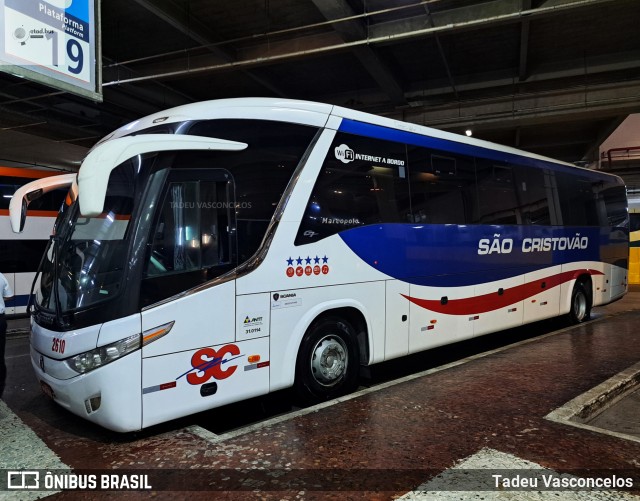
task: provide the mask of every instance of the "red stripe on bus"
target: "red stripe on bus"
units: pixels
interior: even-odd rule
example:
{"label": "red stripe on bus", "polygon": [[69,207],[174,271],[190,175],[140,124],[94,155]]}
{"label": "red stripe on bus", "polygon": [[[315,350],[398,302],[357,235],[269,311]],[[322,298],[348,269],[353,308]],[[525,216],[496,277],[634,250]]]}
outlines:
{"label": "red stripe on bus", "polygon": [[504,289],[502,294],[495,292],[479,296],[459,299],[450,299],[443,305],[440,299],[434,300],[417,298],[401,294],[409,301],[423,308],[434,312],[455,315],[468,315],[474,313],[483,313],[499,309],[516,303],[574,279],[585,273],[592,275],[603,275],[603,273],[595,270],[577,270],[565,272],[508,289]]}

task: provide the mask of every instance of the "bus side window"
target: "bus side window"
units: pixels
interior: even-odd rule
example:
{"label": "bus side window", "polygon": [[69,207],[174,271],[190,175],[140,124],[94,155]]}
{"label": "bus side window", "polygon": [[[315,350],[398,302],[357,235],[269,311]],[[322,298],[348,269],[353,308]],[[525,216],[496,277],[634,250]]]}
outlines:
{"label": "bus side window", "polygon": [[[600,224],[604,226],[607,225],[611,228],[620,228],[625,229],[629,222],[629,217],[627,207],[627,200],[625,187],[621,185],[607,185],[602,192],[602,197],[604,201],[606,213],[606,220]],[[634,231],[638,229],[636,227]]]}
{"label": "bus side window", "polygon": [[[227,179],[213,180],[196,180],[192,177],[187,180],[176,180],[169,183],[162,202],[157,209],[155,226],[150,232],[146,263],[140,290],[140,307],[144,307],[189,289],[223,274],[236,266],[235,243],[231,237],[234,223],[232,193],[232,182]],[[189,174],[197,178],[200,174]]]}
{"label": "bus side window", "polygon": [[317,179],[295,241],[295,245],[311,243],[348,229],[370,224],[407,222],[407,216],[410,211],[408,177],[406,163],[406,148],[404,144],[342,133],[337,133]]}
{"label": "bus side window", "polygon": [[487,159],[477,158],[476,163],[476,169],[479,205],[479,213],[476,222],[480,224],[507,225],[522,224],[521,215],[518,208],[519,204],[516,197],[516,187],[512,167],[506,164]]}
{"label": "bus side window", "polygon": [[205,268],[225,264],[229,264],[231,260],[229,232],[229,223],[228,211],[232,209],[229,204],[228,183],[214,182],[202,182],[200,187],[201,215],[200,241],[202,261],[201,266]]}
{"label": "bus side window", "polygon": [[514,171],[518,200],[518,205],[519,219],[523,224],[532,225],[551,225],[551,220],[550,205],[552,202],[552,196],[551,187],[545,184],[548,177],[545,173],[544,169],[515,166]]}
{"label": "bus side window", "polygon": [[409,146],[407,156],[409,165],[410,177],[411,203],[412,211],[406,222],[429,224],[464,224],[470,222],[476,205],[474,184],[475,180],[474,166],[471,159],[447,152],[436,152],[426,148],[415,146]]}
{"label": "bus side window", "polygon": [[207,181],[187,181],[170,183],[160,210],[160,215],[152,236],[152,244],[145,272],[147,277],[192,271],[231,263],[228,211],[231,209],[228,200],[227,183]]}
{"label": "bus side window", "polygon": [[197,198],[198,182],[193,182],[171,183],[161,207],[160,219],[155,229],[152,247],[146,271],[146,275],[155,275],[176,272],[183,272],[199,268],[199,254],[193,251],[199,248],[199,211],[196,206],[198,202]]}
{"label": "bus side window", "polygon": [[599,190],[597,186],[601,182],[595,182],[592,187],[592,180],[586,177],[578,176],[563,172],[556,172],[555,175],[558,187],[563,223],[567,226],[596,226],[600,225],[600,220],[596,203],[596,194]]}

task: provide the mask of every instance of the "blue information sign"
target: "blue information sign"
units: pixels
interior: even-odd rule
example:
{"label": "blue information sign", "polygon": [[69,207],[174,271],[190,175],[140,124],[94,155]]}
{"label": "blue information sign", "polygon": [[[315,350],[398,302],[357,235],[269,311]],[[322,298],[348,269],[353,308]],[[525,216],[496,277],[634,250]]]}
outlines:
{"label": "blue information sign", "polygon": [[98,18],[99,0],[0,0],[0,24],[3,28],[4,35],[0,40],[0,70],[35,80],[67,91],[72,92],[101,101],[100,58],[97,40],[99,33]]}

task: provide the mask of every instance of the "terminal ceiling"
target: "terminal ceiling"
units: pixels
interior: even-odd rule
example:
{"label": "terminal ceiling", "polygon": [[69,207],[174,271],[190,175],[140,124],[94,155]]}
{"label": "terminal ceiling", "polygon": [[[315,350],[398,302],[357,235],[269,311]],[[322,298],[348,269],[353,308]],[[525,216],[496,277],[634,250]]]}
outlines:
{"label": "terminal ceiling", "polygon": [[[237,0],[233,2],[206,0],[101,0],[104,102],[98,103],[0,73],[0,161],[76,168],[87,148],[114,129],[137,118],[173,106],[200,100],[249,96],[282,97],[327,102],[459,133],[472,128],[473,136],[572,162],[588,162],[598,158],[598,146],[629,114],[640,112],[640,1],[632,0]],[[628,182],[640,185],[640,177],[630,176]]]}

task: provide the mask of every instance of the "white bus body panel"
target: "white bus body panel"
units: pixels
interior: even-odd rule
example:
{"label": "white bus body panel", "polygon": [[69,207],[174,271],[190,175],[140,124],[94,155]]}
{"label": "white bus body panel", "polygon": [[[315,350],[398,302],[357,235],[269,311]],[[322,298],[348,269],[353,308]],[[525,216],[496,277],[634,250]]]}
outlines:
{"label": "white bus body panel", "polygon": [[410,287],[408,283],[397,280],[386,280],[386,311],[385,332],[384,359],[387,360],[409,354],[410,303],[406,298],[410,293]]}
{"label": "white bus body panel", "polygon": [[[49,385],[53,392],[53,399],[63,407],[77,415],[114,431],[125,432],[138,430],[142,428],[141,411],[141,392],[140,388],[141,370],[141,350],[133,352],[107,365],[86,374],[63,380],[52,377],[48,372],[52,365],[64,364],[64,362],[51,359],[39,353],[32,347],[31,352],[32,365],[38,379]],[[86,401],[100,396],[100,407],[94,411],[88,411]],[[41,371],[41,362],[47,372]]]}
{"label": "white bus body panel", "polygon": [[[542,284],[538,293],[524,300],[523,309],[523,322],[527,323],[554,317],[559,315],[561,287],[542,288]],[[559,265],[525,274],[524,279],[525,283],[529,283],[545,279],[550,276],[557,275],[562,271]]]}
{"label": "white bus body panel", "polygon": [[129,316],[104,323],[100,328],[99,334],[97,342],[97,347],[105,346],[137,334],[141,334],[141,316],[138,312]]}
{"label": "white bus body panel", "polygon": [[[478,336],[498,330],[506,329],[522,325],[523,317],[523,301],[521,300],[490,311],[479,311],[477,314],[471,313],[469,321],[473,324],[474,336]],[[507,279],[476,285],[474,291],[477,303],[482,298],[488,295],[500,298],[500,289],[503,289],[503,293],[508,296],[511,289],[524,285],[524,275],[517,275]],[[516,269],[513,273],[517,273]]]}
{"label": "white bus body panel", "polygon": [[[143,370],[142,384],[143,400],[143,428],[172,419],[264,394],[269,393],[269,339],[265,337],[237,343],[233,342],[223,345],[205,346],[199,349],[146,358],[142,360]],[[212,393],[203,392],[208,388]]]}
{"label": "white bus body panel", "polygon": [[[289,387],[294,383],[295,368],[298,351],[304,334],[315,319],[324,312],[341,308],[353,308],[361,313],[367,324],[368,342],[371,351],[369,363],[382,361],[384,356],[385,298],[385,281],[338,285],[333,286],[275,290],[271,292],[271,342],[274,347],[271,354],[271,391]],[[274,294],[278,294],[278,300],[274,299]]]}
{"label": "white bus body panel", "polygon": [[[413,353],[427,349],[470,338],[473,336],[473,322],[469,320],[468,315],[456,315],[432,311],[412,302],[410,306],[410,319],[409,352]],[[474,286],[465,286],[448,288],[432,287],[410,284],[410,294],[411,298],[431,300],[441,302],[444,297],[448,301],[461,300],[474,296]]]}
{"label": "white bus body panel", "polygon": [[28,301],[34,277],[36,276],[36,272],[24,272],[12,274],[14,279],[13,287],[14,297],[19,300],[19,304],[13,308],[12,312],[7,311],[6,314],[22,314],[26,313],[27,306],[24,303]]}
{"label": "white bus body panel", "polygon": [[324,126],[333,107],[334,106],[322,103],[282,99],[256,98],[227,99],[187,104],[153,114],[130,123],[124,126],[102,139],[96,146],[106,141],[128,134],[157,125],[154,121],[161,119],[163,124],[194,120],[231,119],[235,118],[278,121],[304,124],[319,127]]}
{"label": "white bus body panel", "polygon": [[611,301],[626,294],[627,290],[628,270],[611,264]]}
{"label": "white bus body panel", "polygon": [[[25,222],[25,226],[23,231],[19,233],[15,233],[11,232],[9,238],[16,240],[47,240],[52,233],[52,231],[55,221],[55,217],[32,216],[28,216]],[[0,223],[4,229],[10,227],[9,217],[5,216],[0,216]]]}
{"label": "white bus body panel", "polygon": [[[70,369],[63,359],[95,348],[101,329],[111,330],[107,324],[90,326],[86,328],[62,333],[50,331],[32,322],[31,351],[32,364],[38,380],[47,384],[52,390],[55,401],[73,413],[111,430],[123,432],[141,429],[141,392],[139,383],[141,379],[141,351],[138,350],[97,369],[81,375]],[[134,316],[112,322],[116,328],[128,323],[130,331],[132,325],[139,325],[139,314]],[[65,340],[64,353],[58,353],[52,350],[54,338]],[[87,400],[100,397],[100,407],[94,411],[87,407]],[[127,336],[127,330],[119,339]]]}
{"label": "white bus body panel", "polygon": [[178,352],[194,350],[206,346],[213,346],[235,342],[235,310],[236,294],[234,280],[219,285],[163,303],[142,311],[142,333],[171,322],[175,322],[170,332],[162,337],[142,348],[143,358],[156,357]]}
{"label": "white bus body panel", "polygon": [[236,297],[236,330],[235,341],[239,342],[262,337],[269,336],[270,324],[270,302],[271,298],[269,293],[261,293]]}
{"label": "white bus body panel", "polygon": [[[97,347],[99,334],[103,324],[98,324],[79,329],[64,332],[52,331],[43,327],[32,321],[31,324],[31,345],[40,353],[52,359],[60,360],[89,351]],[[54,351],[54,339],[65,340],[65,345],[62,352]]]}

